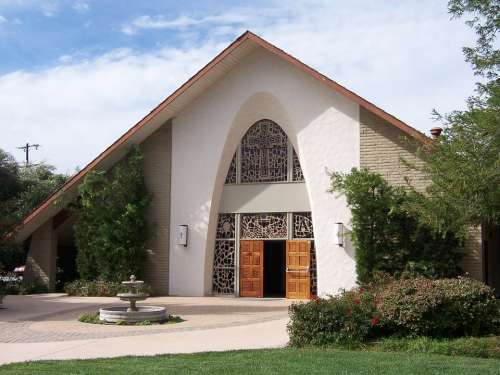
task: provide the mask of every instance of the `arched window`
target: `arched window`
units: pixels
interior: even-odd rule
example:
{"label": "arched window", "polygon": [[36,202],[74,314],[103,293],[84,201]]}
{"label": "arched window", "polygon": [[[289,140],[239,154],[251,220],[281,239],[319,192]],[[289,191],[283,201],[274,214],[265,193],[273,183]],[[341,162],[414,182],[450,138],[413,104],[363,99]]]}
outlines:
{"label": "arched window", "polygon": [[226,184],[247,183],[284,182],[290,181],[299,182],[303,181],[303,176],[298,157],[286,135],[279,125],[272,121],[267,119],[263,119],[253,124],[244,136],[236,153],[231,162],[226,179]]}

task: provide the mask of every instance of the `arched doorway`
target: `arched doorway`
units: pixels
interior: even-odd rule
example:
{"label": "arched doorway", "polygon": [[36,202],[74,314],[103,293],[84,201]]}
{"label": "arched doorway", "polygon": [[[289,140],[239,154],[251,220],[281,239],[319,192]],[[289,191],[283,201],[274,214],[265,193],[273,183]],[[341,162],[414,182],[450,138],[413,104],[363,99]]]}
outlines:
{"label": "arched doorway", "polygon": [[230,294],[249,297],[275,297],[306,298],[316,294],[316,263],[314,247],[314,237],[311,214],[303,175],[298,156],[286,134],[278,124],[268,119],[262,119],[253,124],[243,137],[232,159],[226,177],[217,224],[214,248],[213,276],[212,289],[214,294]]}

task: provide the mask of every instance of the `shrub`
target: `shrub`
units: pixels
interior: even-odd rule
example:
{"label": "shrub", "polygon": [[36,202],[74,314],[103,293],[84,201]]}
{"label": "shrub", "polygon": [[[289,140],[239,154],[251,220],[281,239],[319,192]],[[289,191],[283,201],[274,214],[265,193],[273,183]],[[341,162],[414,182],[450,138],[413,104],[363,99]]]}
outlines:
{"label": "shrub", "polygon": [[[12,272],[15,267],[24,264],[26,259],[25,252],[23,248],[18,244],[13,243],[12,240],[1,239],[0,248],[0,272]],[[0,236],[2,235],[0,232]]]}
{"label": "shrub", "polygon": [[420,277],[418,278],[395,280],[373,289],[377,303],[377,308],[380,313],[382,322],[390,334],[414,336],[444,337],[479,336],[497,332],[500,321],[499,303],[495,298],[491,288],[478,281],[466,278],[430,280]]}
{"label": "shrub", "polygon": [[146,255],[145,245],[148,235],[146,212],[151,197],[146,188],[143,172],[143,155],[137,146],[119,163],[110,172],[102,171],[93,171],[87,174],[83,182],[79,187],[79,199],[74,208],[76,220],[74,227],[77,252],[76,262],[79,275],[82,279],[91,280],[98,278],[108,281],[121,281],[133,274],[142,277]]}
{"label": "shrub", "polygon": [[[415,337],[424,336],[436,338],[452,338],[464,336],[480,336],[500,333],[500,308],[499,301],[495,299],[492,289],[478,281],[466,278],[432,280],[419,277],[410,279],[394,279],[380,278],[383,282],[379,284],[367,286],[366,290],[362,288],[324,299],[319,299],[306,303],[293,304],[290,308],[290,322],[288,326],[291,345],[300,347],[309,345],[322,346],[329,345],[355,348],[364,342],[385,336],[402,337]],[[445,350],[442,343],[439,350]]]}
{"label": "shrub", "polygon": [[403,274],[418,275],[435,278],[442,277],[456,277],[460,272],[459,264],[463,255],[461,244],[461,240],[449,231],[445,233],[433,230],[430,226],[419,223],[419,217],[418,213],[408,211],[407,206],[411,199],[408,192],[403,188],[390,186],[382,176],[364,169],[360,170],[353,168],[350,174],[331,173],[331,192],[339,192],[345,195],[352,214],[352,230],[351,234],[356,250],[356,267],[359,284],[371,282],[376,272],[385,272],[398,277]]}
{"label": "shrub", "polygon": [[29,282],[25,281],[20,277],[13,273],[8,273],[0,276],[0,286],[4,291],[6,295],[20,295],[33,294],[48,293],[48,289],[45,285],[35,282]]}
{"label": "shrub", "polygon": [[[122,292],[126,292],[128,289],[119,282],[112,282],[99,279],[90,281],[84,280],[77,280],[64,284],[64,292],[71,296],[76,296],[89,297],[94,296],[113,297]],[[150,292],[150,288],[146,283],[137,289],[139,292],[148,293]]]}
{"label": "shrub", "polygon": [[79,322],[94,324],[103,324],[99,318],[99,313],[85,313],[81,315],[80,315],[78,319]]}
{"label": "shrub", "polygon": [[362,290],[343,292],[338,296],[334,296],[324,299],[318,298],[310,302],[293,304],[289,307],[290,321],[288,328],[290,339],[290,345],[299,347],[309,345],[334,345],[350,347],[357,347],[360,343],[377,334],[380,329],[379,318],[376,312],[373,296]]}

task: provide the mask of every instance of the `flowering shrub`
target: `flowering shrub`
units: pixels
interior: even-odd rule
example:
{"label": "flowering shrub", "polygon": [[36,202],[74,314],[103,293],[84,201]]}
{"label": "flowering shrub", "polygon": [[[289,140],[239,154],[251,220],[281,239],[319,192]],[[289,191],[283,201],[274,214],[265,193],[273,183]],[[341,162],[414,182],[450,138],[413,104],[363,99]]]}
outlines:
{"label": "flowering shrub", "polygon": [[48,291],[46,286],[38,282],[29,282],[25,281],[19,276],[13,273],[5,273],[0,275],[0,290],[3,290],[4,295],[21,295],[34,294],[47,293]]}
{"label": "flowering shrub", "polygon": [[[85,297],[94,296],[116,296],[118,293],[127,291],[127,288],[122,285],[118,282],[111,282],[102,280],[97,280],[90,281],[84,280],[77,280],[64,284],[64,292],[71,296],[81,296]],[[142,284],[144,285],[138,290],[141,292],[150,293],[150,287],[146,284]]]}
{"label": "flowering shrub", "polygon": [[500,333],[500,304],[494,297],[492,289],[478,281],[466,278],[432,280],[420,277],[408,279],[380,279],[380,284],[368,285],[366,290],[361,288],[323,299],[319,298],[307,303],[293,304],[289,309],[291,321],[288,326],[291,346],[315,345],[319,346],[328,345],[355,347],[366,341],[384,336],[421,336],[447,338],[496,334]]}
{"label": "flowering shrub", "polygon": [[331,344],[352,347],[358,346],[362,342],[379,333],[381,329],[380,322],[380,317],[376,311],[372,294],[361,289],[342,293],[338,296],[333,296],[325,299],[317,298],[311,302],[292,304],[289,309],[291,320],[288,326],[290,338],[290,344],[294,346],[317,345],[321,346]]}
{"label": "flowering shrub", "polygon": [[432,280],[419,277],[418,278],[394,280],[373,290],[378,303],[377,308],[381,316],[381,320],[391,334],[413,336],[444,337],[478,336],[497,332],[500,319],[500,307],[491,288],[480,282],[469,278],[444,279]]}

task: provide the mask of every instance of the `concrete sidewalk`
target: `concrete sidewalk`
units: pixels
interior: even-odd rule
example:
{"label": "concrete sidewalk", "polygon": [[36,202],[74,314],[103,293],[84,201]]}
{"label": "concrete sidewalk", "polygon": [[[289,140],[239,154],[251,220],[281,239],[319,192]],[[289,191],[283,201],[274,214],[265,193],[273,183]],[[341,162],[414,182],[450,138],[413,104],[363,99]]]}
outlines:
{"label": "concrete sidewalk", "polygon": [[151,355],[173,353],[185,353],[278,347],[286,345],[288,338],[286,327],[288,320],[287,309],[291,301],[287,300],[272,300],[212,297],[158,297],[148,299],[147,304],[154,305],[165,305],[170,314],[180,316],[186,321],[176,324],[145,326],[112,326],[81,323],[77,321],[78,316],[84,312],[95,312],[99,306],[120,304],[116,298],[93,298],[70,297],[55,294],[39,296],[9,296],[5,302],[6,309],[0,310],[0,364],[31,360],[113,357],[127,355]]}
{"label": "concrete sidewalk", "polygon": [[235,350],[281,347],[286,345],[288,341],[288,335],[286,331],[287,318],[268,322],[231,327],[205,330],[197,330],[182,332],[162,333],[154,335],[131,336],[91,340],[83,340],[59,342],[0,344],[0,364],[35,360],[74,359],[82,359],[139,355],[147,356],[161,354]]}

